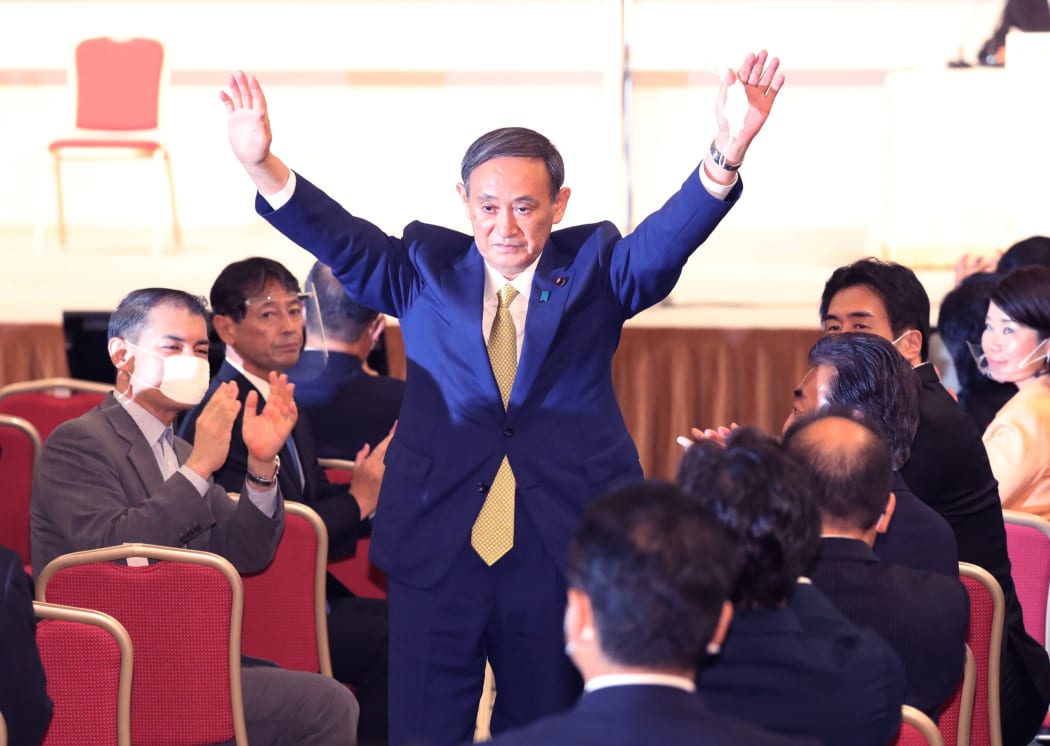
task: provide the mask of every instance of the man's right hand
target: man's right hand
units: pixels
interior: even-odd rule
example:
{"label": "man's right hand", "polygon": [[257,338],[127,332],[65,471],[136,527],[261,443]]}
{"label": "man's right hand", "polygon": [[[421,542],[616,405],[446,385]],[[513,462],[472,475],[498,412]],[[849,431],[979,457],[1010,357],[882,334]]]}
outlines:
{"label": "man's right hand", "polygon": [[185,463],[204,479],[210,478],[215,471],[222,467],[228,456],[233,426],[241,406],[237,397],[238,391],[236,382],[230,381],[220,385],[202,410],[196,422],[193,450]]}
{"label": "man's right hand", "polygon": [[228,77],[228,91],[220,91],[220,97],[226,107],[229,139],[234,154],[246,169],[261,194],[268,195],[275,194],[283,189],[288,180],[289,171],[285,164],[270,152],[272,137],[265,96],[256,78],[239,71]]}

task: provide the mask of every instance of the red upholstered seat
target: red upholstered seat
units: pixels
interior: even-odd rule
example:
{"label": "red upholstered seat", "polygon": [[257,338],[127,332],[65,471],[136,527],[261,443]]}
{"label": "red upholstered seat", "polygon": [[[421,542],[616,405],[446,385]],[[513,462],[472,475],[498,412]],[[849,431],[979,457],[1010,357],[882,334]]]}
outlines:
{"label": "red upholstered seat", "polygon": [[49,378],[11,384],[0,388],[0,413],[22,417],[34,425],[42,441],[46,440],[56,427],[67,420],[75,418],[98,406],[109,392],[113,390],[113,386],[92,381],[64,378]]}
{"label": "red upholstered seat", "polygon": [[41,439],[33,425],[23,418],[7,415],[0,415],[0,514],[0,544],[18,552],[23,563],[28,566],[31,561],[30,550],[29,509],[31,493],[32,477],[41,450]]}
{"label": "red upholstered seat", "polygon": [[133,656],[132,642],[126,630],[111,616],[86,609],[36,602],[34,608],[38,619],[36,638],[47,681],[47,691],[55,706],[43,746],[82,746],[86,744],[130,746],[130,711]]}
{"label": "red upholstered seat", "polygon": [[[211,553],[139,544],[125,545],[68,554],[55,559],[38,575],[37,599],[100,610],[114,617],[127,629],[134,646],[134,672],[131,721],[132,741],[143,746],[195,746],[237,739],[239,744],[246,744],[240,674],[240,639],[243,598],[239,574],[227,560]],[[133,567],[115,560],[146,556],[152,563]]]}
{"label": "red upholstered seat", "polygon": [[[330,562],[327,570],[357,596],[367,598],[385,599],[387,595],[386,575],[369,562],[370,537],[363,537],[358,540],[355,555]],[[325,469],[328,479],[334,484],[351,484],[353,473],[353,462],[336,459],[319,459],[320,465]]]}

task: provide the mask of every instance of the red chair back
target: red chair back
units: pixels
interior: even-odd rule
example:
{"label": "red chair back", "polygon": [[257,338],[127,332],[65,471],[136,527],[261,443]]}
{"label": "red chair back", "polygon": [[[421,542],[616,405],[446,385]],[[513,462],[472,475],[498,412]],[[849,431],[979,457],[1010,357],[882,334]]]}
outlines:
{"label": "red chair back", "polygon": [[64,378],[55,378],[11,384],[0,389],[0,412],[24,418],[34,425],[44,442],[56,427],[67,420],[78,417],[101,403],[113,387],[95,382]]}
{"label": "red chair back", "polygon": [[1006,532],[1008,552],[1012,568],[1012,574],[1018,598],[1022,608],[1025,628],[1030,636],[1045,646],[1048,638],[1047,629],[1047,609],[1050,592],[1050,522],[1038,516],[1004,509],[1003,513]]}
{"label": "red chair back", "polygon": [[902,705],[902,723],[896,739],[889,746],[944,746],[944,742],[936,724],[924,713],[908,705]]}
{"label": "red chair back", "polygon": [[965,654],[965,663],[963,677],[954,693],[943,706],[937,724],[945,746],[962,746],[969,743],[973,713],[976,684],[976,663],[972,652],[967,644]]}
{"label": "red chair back", "polygon": [[976,683],[973,716],[971,727],[971,742],[975,744],[988,744],[992,746],[1001,746],[999,671],[1005,612],[1005,600],[1000,586],[993,576],[981,567],[960,561],[960,578],[969,595],[970,605],[970,620],[967,643],[973,654],[976,665]]}
{"label": "red chair back", "polygon": [[159,94],[165,49],[158,40],[139,38],[121,40],[105,37],[83,40],[76,48],[77,106],[76,125],[83,129],[128,131],[155,129],[158,125]]}
{"label": "red chair back", "polygon": [[[240,630],[243,599],[239,575],[227,559],[205,552],[139,544],[126,545],[73,553],[56,558],[41,571],[37,585],[38,600],[99,610],[114,617],[127,629],[135,649],[132,697],[132,739],[137,746],[196,746],[235,739],[246,744],[240,674]],[[141,557],[156,560],[144,566],[133,566],[113,561]]]}
{"label": "red chair back", "polygon": [[303,504],[285,502],[285,527],[272,562],[260,572],[242,576],[244,592],[244,610],[242,636],[242,649],[245,654],[273,661],[283,668],[332,675],[328,645],[325,591],[325,575],[327,563],[328,539],[324,523],[314,510]]}
{"label": "red chair back", "polygon": [[132,643],[127,631],[111,616],[92,610],[35,602],[34,609],[38,619],[36,639],[46,677],[48,694],[55,705],[43,746],[81,746],[88,744],[130,746],[130,711],[133,659]]}
{"label": "red chair back", "polygon": [[[365,598],[387,599],[387,586],[385,574],[369,562],[370,537],[359,537],[354,555],[330,562],[327,570],[357,596]],[[334,459],[319,459],[320,465],[324,468],[329,481],[335,484],[352,484],[353,462]]]}
{"label": "red chair back", "polygon": [[41,438],[31,423],[20,417],[0,415],[0,544],[18,552],[24,565],[28,567],[30,563],[30,543],[29,512],[33,474],[41,451]]}

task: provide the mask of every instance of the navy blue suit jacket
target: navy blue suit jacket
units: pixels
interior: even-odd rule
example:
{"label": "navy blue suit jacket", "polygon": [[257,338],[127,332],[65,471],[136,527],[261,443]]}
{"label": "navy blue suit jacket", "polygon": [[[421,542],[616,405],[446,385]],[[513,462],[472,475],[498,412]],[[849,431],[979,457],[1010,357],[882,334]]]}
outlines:
{"label": "navy blue suit jacket", "polygon": [[818,558],[810,574],[813,582],[856,626],[872,630],[892,646],[903,663],[907,682],[906,703],[921,710],[936,721],[942,706],[957,687],[963,673],[966,639],[969,622],[969,596],[958,579],[879,561],[869,546],[863,541],[845,538],[823,538]]}
{"label": "navy blue suit jacket", "polygon": [[386,471],[374,524],[370,559],[397,582],[425,589],[441,579],[465,545],[499,465],[506,455],[516,476],[517,492],[552,560],[563,567],[569,538],[587,501],[612,484],[642,477],[636,449],[628,433],[613,388],[611,364],[624,320],[667,297],[689,256],[719,223],[741,191],[739,183],[725,203],[708,195],[694,168],[680,190],[625,238],[608,222],[553,231],[539,259],[532,285],[517,376],[505,411],[488,358],[482,328],[485,267],[470,235],[418,222],[407,225],[402,238],[388,236],[375,226],[351,214],[301,176],[290,201],[275,211],[259,196],[256,209],[281,232],[330,266],[352,299],[399,319],[407,356],[406,389],[399,426],[386,454]]}
{"label": "navy blue suit jacket", "polygon": [[817,738],[825,746],[887,746],[898,732],[905,695],[905,677],[902,664],[888,644],[872,632],[856,628],[815,587],[801,582],[784,608],[736,611],[720,655],[699,670],[697,683],[700,697],[715,712],[741,718],[772,732]]}
{"label": "navy blue suit jacket", "polygon": [[[307,417],[313,434],[318,458],[353,459],[364,443],[373,446],[386,437],[398,417],[405,389],[404,381],[391,377],[370,375],[363,370],[361,359],[348,353],[330,352],[324,369],[316,376],[296,376],[293,370],[289,372],[289,380],[296,384],[295,396],[300,412]],[[304,358],[320,354],[307,349],[303,354]]]}
{"label": "navy blue suit jacket", "polygon": [[495,737],[490,743],[495,746],[662,746],[817,746],[817,740],[773,735],[745,722],[712,714],[694,694],[673,687],[654,685],[624,685],[601,689],[585,694],[573,709],[563,714],[547,717],[527,727]]}

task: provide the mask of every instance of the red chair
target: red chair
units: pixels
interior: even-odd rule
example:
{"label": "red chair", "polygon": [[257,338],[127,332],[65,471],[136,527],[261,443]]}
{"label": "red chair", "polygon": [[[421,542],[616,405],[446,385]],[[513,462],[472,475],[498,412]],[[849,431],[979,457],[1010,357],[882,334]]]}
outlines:
{"label": "red chair", "polygon": [[328,543],[327,531],[321,518],[308,506],[290,501],[285,503],[285,527],[273,559],[262,572],[241,576],[244,592],[244,609],[242,635],[242,650],[244,654],[269,660],[287,669],[307,671],[332,676],[328,641],[325,590]]}
{"label": "red chair", "polygon": [[902,725],[897,737],[890,746],[944,746],[944,742],[936,724],[926,715],[921,711],[907,705],[902,705]]}
{"label": "red chair", "polygon": [[34,610],[38,619],[36,638],[47,681],[47,691],[55,706],[43,746],[81,746],[85,744],[131,746],[130,718],[133,664],[132,641],[125,628],[111,616],[97,611],[34,601]]}
{"label": "red chair", "polygon": [[[328,571],[357,596],[367,598],[385,599],[387,595],[386,577],[382,571],[370,564],[368,560],[370,545],[370,537],[361,537],[357,543],[356,550],[353,556],[329,562]],[[347,460],[321,458],[318,463],[324,468],[329,479],[334,484],[351,484],[354,462]]]}
{"label": "red chair", "polygon": [[969,595],[970,603],[970,620],[967,643],[973,653],[976,665],[976,687],[970,740],[974,745],[1002,746],[1001,736],[999,679],[1000,659],[1005,613],[1005,602],[1002,590],[995,578],[984,569],[970,563],[960,562],[960,578]]}
{"label": "red chair", "polygon": [[41,452],[41,438],[31,423],[20,417],[0,414],[0,516],[0,544],[18,552],[27,571],[31,573],[29,512],[33,474]]}
{"label": "red chair", "polygon": [[972,723],[976,683],[976,663],[972,652],[967,644],[965,654],[965,664],[963,677],[953,695],[943,707],[937,724],[945,746],[969,746]]}
{"label": "red chair", "polygon": [[[108,159],[120,158],[151,159],[162,166],[166,174],[173,237],[176,250],[182,244],[175,203],[174,183],[169,153],[158,140],[150,136],[158,127],[161,78],[164,67],[164,48],[158,40],[138,38],[121,40],[105,37],[83,40],[75,50],[75,72],[77,97],[76,126],[82,132],[78,136],[53,141],[48,146],[55,181],[59,243],[65,249],[67,240],[61,173],[62,161],[69,158]],[[162,250],[163,223],[158,219],[153,244],[154,254]],[[37,229],[37,252],[42,249],[44,213],[41,205]]]}
{"label": "red chair", "polygon": [[113,385],[68,378],[47,378],[10,384],[0,388],[0,413],[14,415],[28,420],[36,429],[42,441],[46,440],[56,427],[67,420],[75,418],[98,406],[113,389]]}
{"label": "red chair", "polygon": [[172,746],[201,746],[235,739],[238,746],[247,746],[240,665],[243,594],[240,576],[228,561],[213,553],[144,544],[124,545],[65,554],[51,561],[39,574],[36,591],[37,600],[99,610],[116,618],[127,629],[134,646],[131,728],[133,743]]}

